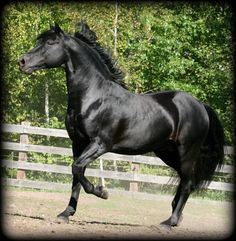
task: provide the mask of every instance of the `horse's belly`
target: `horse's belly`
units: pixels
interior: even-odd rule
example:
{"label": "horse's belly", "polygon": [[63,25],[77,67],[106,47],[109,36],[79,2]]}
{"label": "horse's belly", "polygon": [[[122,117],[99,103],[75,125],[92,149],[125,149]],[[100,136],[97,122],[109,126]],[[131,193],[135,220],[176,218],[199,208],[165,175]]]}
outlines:
{"label": "horse's belly", "polygon": [[167,122],[163,122],[162,121],[161,126],[155,125],[150,125],[146,127],[145,125],[137,125],[131,129],[124,132],[123,138],[117,143],[114,144],[112,150],[110,151],[122,154],[141,154],[152,151],[161,143],[167,140],[171,134],[172,130],[172,127]]}

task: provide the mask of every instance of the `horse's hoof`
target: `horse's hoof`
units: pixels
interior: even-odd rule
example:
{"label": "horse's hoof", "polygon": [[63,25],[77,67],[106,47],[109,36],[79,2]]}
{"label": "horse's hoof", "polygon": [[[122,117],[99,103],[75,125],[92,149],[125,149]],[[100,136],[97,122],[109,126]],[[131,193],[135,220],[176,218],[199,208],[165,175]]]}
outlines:
{"label": "horse's hoof", "polygon": [[171,231],[171,226],[168,224],[161,223],[159,226],[160,228],[166,230],[167,231]]}
{"label": "horse's hoof", "polygon": [[69,218],[70,217],[66,216],[60,214],[58,215],[57,216],[56,223],[60,223],[58,224],[63,223],[69,223]]}
{"label": "horse's hoof", "polygon": [[101,192],[100,197],[103,199],[108,199],[109,195],[107,190],[102,186],[97,186],[96,189],[97,189]]}
{"label": "horse's hoof", "polygon": [[179,226],[183,219],[183,215],[181,214],[177,222],[177,225],[175,226]]}
{"label": "horse's hoof", "polygon": [[101,198],[106,199],[108,199],[109,195],[107,190],[103,189],[105,190],[102,190]]}
{"label": "horse's hoof", "polygon": [[178,222],[178,220],[177,216],[172,216],[170,220],[170,226],[173,227],[177,226]]}
{"label": "horse's hoof", "polygon": [[171,226],[172,228],[171,223],[171,217],[166,220],[160,223],[160,227],[165,229],[166,230],[171,231]]}

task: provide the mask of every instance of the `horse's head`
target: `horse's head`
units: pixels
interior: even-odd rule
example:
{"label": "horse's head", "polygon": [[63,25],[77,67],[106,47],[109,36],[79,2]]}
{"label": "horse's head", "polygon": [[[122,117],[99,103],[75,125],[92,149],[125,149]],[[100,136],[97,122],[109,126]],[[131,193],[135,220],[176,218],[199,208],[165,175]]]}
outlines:
{"label": "horse's head", "polygon": [[51,26],[50,30],[48,30],[39,35],[37,39],[38,41],[38,45],[19,59],[19,65],[21,70],[26,73],[30,74],[34,71],[36,70],[57,67],[59,67],[65,62],[66,58],[66,54],[64,46],[64,40],[63,40],[65,35],[64,33],[57,23],[55,23],[55,26]]}

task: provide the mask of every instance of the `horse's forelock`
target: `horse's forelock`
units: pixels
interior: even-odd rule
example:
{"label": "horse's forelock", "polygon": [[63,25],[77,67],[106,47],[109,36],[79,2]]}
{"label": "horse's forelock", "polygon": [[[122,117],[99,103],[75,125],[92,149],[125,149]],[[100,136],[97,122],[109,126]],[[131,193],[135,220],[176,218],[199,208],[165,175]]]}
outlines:
{"label": "horse's forelock", "polygon": [[51,30],[47,30],[38,35],[36,39],[38,42],[44,42],[48,40],[49,39],[54,39],[56,38],[56,34],[53,29],[49,29]]}

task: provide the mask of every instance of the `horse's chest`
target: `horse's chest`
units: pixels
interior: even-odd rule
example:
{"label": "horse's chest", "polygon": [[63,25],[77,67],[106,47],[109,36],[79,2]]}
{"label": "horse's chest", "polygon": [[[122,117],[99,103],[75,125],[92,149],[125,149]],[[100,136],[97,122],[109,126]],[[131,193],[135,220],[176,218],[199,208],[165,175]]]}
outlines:
{"label": "horse's chest", "polygon": [[75,110],[71,109],[73,110],[68,111],[66,115],[65,123],[67,131],[69,136],[72,140],[76,138],[84,138],[86,137],[86,133],[84,127],[84,125],[82,121],[82,118],[80,118],[80,115],[76,114]]}

